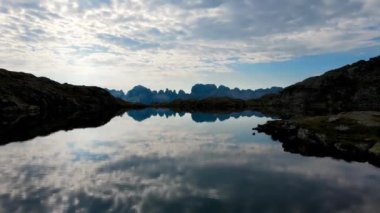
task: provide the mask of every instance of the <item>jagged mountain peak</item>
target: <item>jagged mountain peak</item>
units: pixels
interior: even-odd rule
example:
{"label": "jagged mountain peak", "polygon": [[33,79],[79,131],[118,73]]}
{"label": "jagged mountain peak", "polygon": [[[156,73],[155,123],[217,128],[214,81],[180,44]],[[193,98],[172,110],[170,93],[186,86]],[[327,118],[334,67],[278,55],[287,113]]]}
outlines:
{"label": "jagged mountain peak", "polygon": [[217,86],[214,84],[202,84],[198,83],[193,86],[190,93],[187,93],[182,90],[179,90],[178,93],[174,90],[167,89],[156,91],[140,85],[135,86],[129,91],[125,94],[117,90],[109,90],[110,93],[119,98],[132,102],[136,102],[145,104],[160,103],[168,102],[180,99],[182,100],[187,99],[201,100],[201,99],[217,97],[224,97],[236,99],[247,100],[260,98],[262,96],[268,94],[278,93],[282,89],[279,87],[275,87],[264,89],[253,90],[249,89],[246,90],[242,90],[238,88],[231,89],[228,87],[223,85]]}

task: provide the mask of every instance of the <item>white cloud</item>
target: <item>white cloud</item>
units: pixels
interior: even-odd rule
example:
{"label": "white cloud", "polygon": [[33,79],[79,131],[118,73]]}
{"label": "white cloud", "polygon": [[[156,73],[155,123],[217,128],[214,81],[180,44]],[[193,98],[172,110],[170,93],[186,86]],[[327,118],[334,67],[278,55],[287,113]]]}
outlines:
{"label": "white cloud", "polygon": [[[265,2],[257,0],[250,1],[206,0],[193,1],[133,0],[126,1],[110,0],[82,1],[64,0],[48,1],[0,0],[0,58],[1,66],[10,69],[29,71],[39,75],[46,75],[60,81],[68,80],[73,83],[94,84],[111,87],[120,86],[125,89],[132,86],[134,79],[141,79],[149,74],[151,81],[142,81],[159,88],[159,81],[181,75],[178,84],[186,84],[196,75],[199,80],[205,72],[231,72],[227,65],[231,63],[231,58],[236,58],[243,63],[272,62],[307,55],[349,50],[374,45],[373,38],[380,37],[380,5],[378,1],[372,0],[331,1],[319,0],[310,2],[289,0],[281,1],[270,0]],[[68,76],[72,73],[95,75],[87,79],[76,80],[75,74],[70,78],[61,76]],[[108,70],[109,81],[102,82],[103,71]],[[120,80],[119,73],[124,73],[128,78]]]}

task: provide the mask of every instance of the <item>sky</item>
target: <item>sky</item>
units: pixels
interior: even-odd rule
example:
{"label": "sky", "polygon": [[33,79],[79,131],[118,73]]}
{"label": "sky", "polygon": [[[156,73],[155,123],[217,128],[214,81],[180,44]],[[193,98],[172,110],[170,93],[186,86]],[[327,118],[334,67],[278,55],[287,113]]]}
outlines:
{"label": "sky", "polygon": [[62,83],[66,82],[81,85],[88,85],[127,90],[136,85],[142,85],[155,89],[183,89],[188,92],[194,83],[206,83],[223,84],[230,87],[249,88],[253,89],[274,86],[287,86],[311,76],[319,75],[328,70],[363,59],[368,59],[380,54],[380,0],[195,0],[54,0],[0,0],[0,67],[10,70],[27,72],[40,76],[45,76]]}

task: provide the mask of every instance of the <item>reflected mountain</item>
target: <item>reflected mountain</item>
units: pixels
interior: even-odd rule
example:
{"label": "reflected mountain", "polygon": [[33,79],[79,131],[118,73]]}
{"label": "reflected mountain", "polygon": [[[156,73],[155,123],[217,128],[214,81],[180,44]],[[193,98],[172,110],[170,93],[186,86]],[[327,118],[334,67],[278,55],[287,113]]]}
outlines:
{"label": "reflected mountain", "polygon": [[[215,112],[217,113],[207,112],[191,112],[191,117],[193,121],[198,123],[207,122],[225,121],[231,118],[250,117],[254,116],[257,117],[264,117],[264,114],[256,111],[242,111],[240,112],[225,112],[221,113]],[[183,112],[178,112],[168,109],[162,109],[146,108],[148,109],[136,110],[131,110],[127,112],[128,116],[139,122],[143,121],[152,117],[156,117],[156,116],[169,118],[170,117],[175,117],[177,116],[182,117],[187,113]]]}
{"label": "reflected mountain", "polygon": [[100,127],[107,123],[115,116],[120,113],[117,111],[106,111],[104,112],[78,112],[70,114],[66,113],[57,114],[51,115],[52,114],[44,115],[40,114],[36,115],[27,114],[23,114],[6,118],[2,118],[0,124],[0,145],[4,145],[11,142],[20,142],[29,140],[39,136],[46,136],[52,133],[62,130],[66,131],[78,128]]}
{"label": "reflected mountain", "polygon": [[237,119],[241,117],[251,117],[253,116],[261,118],[261,117],[265,117],[264,114],[261,113],[256,111],[243,111],[241,112],[219,113],[211,113],[197,112],[191,113],[192,120],[198,123],[206,122],[210,122],[223,121],[233,118]]}
{"label": "reflected mountain", "polygon": [[127,112],[128,116],[129,116],[135,120],[140,122],[155,116],[170,118],[168,117],[174,117],[178,114],[181,117],[185,115],[185,112],[180,112],[178,113],[173,111],[169,109],[163,109],[145,108],[147,109],[137,110],[131,110]]}

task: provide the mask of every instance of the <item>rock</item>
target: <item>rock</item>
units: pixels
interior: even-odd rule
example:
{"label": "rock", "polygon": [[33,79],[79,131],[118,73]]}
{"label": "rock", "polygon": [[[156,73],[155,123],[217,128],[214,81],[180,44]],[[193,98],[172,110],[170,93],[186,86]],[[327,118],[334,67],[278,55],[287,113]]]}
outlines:
{"label": "rock", "polygon": [[324,134],[320,133],[316,133],[315,135],[316,137],[319,141],[320,142],[324,144],[326,144],[327,140],[327,136]]}
{"label": "rock", "polygon": [[340,125],[338,126],[336,126],[335,129],[339,131],[346,131],[350,129],[348,126]]}
{"label": "rock", "polygon": [[329,122],[333,122],[338,120],[339,118],[336,116],[330,116],[327,121]]}
{"label": "rock", "polygon": [[334,146],[336,149],[337,150],[344,153],[345,152],[349,152],[351,150],[351,146],[348,145],[344,143],[335,143]]}
{"label": "rock", "polygon": [[371,148],[371,144],[367,143],[358,143],[354,145],[358,150],[362,152],[366,152]]}
{"label": "rock", "polygon": [[309,132],[308,130],[303,128],[299,128],[297,134],[297,138],[301,139],[302,140],[308,140],[309,138],[308,136]]}
{"label": "rock", "polygon": [[380,142],[375,143],[369,150],[369,153],[377,157],[380,157]]}
{"label": "rock", "polygon": [[[361,162],[366,161],[374,165],[380,165],[380,147],[379,134],[380,126],[370,126],[362,124],[353,119],[350,115],[355,114],[358,118],[360,114],[377,116],[377,112],[347,112],[347,113],[331,116],[316,116],[292,118],[288,120],[280,120],[270,121],[263,125],[259,126],[258,131],[266,133],[282,143],[285,151],[310,156],[328,156],[340,159],[344,159],[350,161],[354,160]],[[337,117],[342,118],[333,122],[329,122],[329,117]]]}

